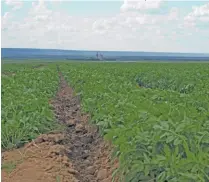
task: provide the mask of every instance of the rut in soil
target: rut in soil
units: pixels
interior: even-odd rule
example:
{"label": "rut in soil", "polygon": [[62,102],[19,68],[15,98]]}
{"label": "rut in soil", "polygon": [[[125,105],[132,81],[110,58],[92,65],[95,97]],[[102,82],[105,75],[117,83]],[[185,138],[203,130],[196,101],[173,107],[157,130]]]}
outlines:
{"label": "rut in soil", "polygon": [[60,78],[60,82],[59,89],[56,96],[55,100],[53,102],[54,110],[57,120],[61,123],[67,125],[66,133],[65,134],[67,139],[64,144],[64,145],[70,149],[67,155],[72,163],[76,171],[75,176],[80,182],[111,182],[113,169],[117,168],[117,162],[111,164],[111,156],[110,158],[111,151],[111,147],[106,143],[103,140],[100,136],[96,127],[88,124],[89,116],[81,113],[81,108],[78,97],[74,96],[73,89],[69,87],[60,70],[57,65],[57,70]]}

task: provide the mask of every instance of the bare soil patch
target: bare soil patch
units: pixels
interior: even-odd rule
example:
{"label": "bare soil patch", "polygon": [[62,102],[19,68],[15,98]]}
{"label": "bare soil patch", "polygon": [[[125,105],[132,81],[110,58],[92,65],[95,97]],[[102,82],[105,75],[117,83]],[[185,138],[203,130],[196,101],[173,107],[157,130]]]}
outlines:
{"label": "bare soil patch", "polygon": [[5,152],[3,154],[2,178],[4,182],[37,182],[41,181],[50,182],[58,182],[56,181],[65,182],[78,182],[74,176],[74,170],[72,164],[69,160],[67,156],[67,148],[60,144],[59,143],[63,142],[64,138],[64,134],[56,133],[58,134],[45,134],[40,136],[32,142],[29,143],[22,148],[11,151]]}
{"label": "bare soil patch", "polygon": [[81,113],[81,107],[79,102],[79,98],[74,96],[72,88],[69,87],[63,76],[61,72],[59,72],[60,80],[60,89],[57,94],[56,98],[53,103],[56,115],[58,121],[67,125],[66,134],[67,142],[64,144],[70,148],[68,155],[69,158],[72,162],[78,172],[75,176],[81,182],[112,182],[112,174],[113,170],[117,168],[117,161],[111,164],[111,149],[110,145],[104,142],[100,136],[96,127],[88,124],[89,116]]}
{"label": "bare soil patch", "polygon": [[49,103],[53,105],[55,116],[59,122],[67,126],[63,133],[53,133],[41,135],[33,141],[25,145],[24,147],[10,151],[3,152],[2,179],[6,182],[82,182],[111,182],[113,170],[118,167],[118,161],[111,162],[111,146],[102,140],[98,132],[96,127],[89,125],[88,121],[90,117],[86,114],[81,113],[80,107],[79,98],[74,96],[73,89],[69,87],[58,67],[60,79],[60,86],[55,98]]}

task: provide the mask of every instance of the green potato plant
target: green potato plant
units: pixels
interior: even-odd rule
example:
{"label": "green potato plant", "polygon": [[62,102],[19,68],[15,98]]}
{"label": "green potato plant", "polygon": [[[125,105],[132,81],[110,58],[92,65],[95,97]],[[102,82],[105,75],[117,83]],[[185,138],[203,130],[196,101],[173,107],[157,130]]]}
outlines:
{"label": "green potato plant", "polygon": [[[15,72],[15,74],[11,76],[2,77],[2,87],[1,91],[2,97],[2,112],[1,121],[2,129],[1,134],[2,138],[1,145],[3,149],[8,149],[21,146],[25,143],[34,138],[39,134],[43,133],[50,130],[54,128],[56,124],[51,106],[49,104],[49,99],[53,98],[57,89],[58,85],[58,75],[55,66],[47,67],[42,70],[37,69],[33,69],[28,65],[22,65]],[[9,65],[6,66],[9,71],[14,70],[14,65],[11,65],[11,70],[9,70]]]}
{"label": "green potato plant", "polygon": [[83,111],[91,114],[91,122],[97,125],[106,139],[111,141],[115,147],[114,157],[118,157],[120,164],[120,168],[113,173],[120,174],[121,181],[134,182],[142,181],[145,182],[151,181],[164,182],[168,181],[175,182],[197,182],[195,181],[205,182],[209,181],[209,94],[209,64],[187,63],[128,63],[79,63],[61,64],[60,68],[63,72],[65,77],[81,98]]}

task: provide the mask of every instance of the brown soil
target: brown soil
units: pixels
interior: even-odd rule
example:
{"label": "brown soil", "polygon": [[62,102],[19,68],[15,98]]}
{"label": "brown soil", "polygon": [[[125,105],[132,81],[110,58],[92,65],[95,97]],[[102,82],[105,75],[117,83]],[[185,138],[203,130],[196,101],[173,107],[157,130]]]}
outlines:
{"label": "brown soil", "polygon": [[[28,143],[25,147],[20,149],[16,149],[12,151],[4,152],[3,155],[3,160],[2,181],[7,182],[40,182],[44,181],[46,182],[59,181],[55,179],[57,179],[61,182],[75,182],[77,181],[74,175],[75,171],[73,169],[72,165],[67,156],[67,150],[64,146],[59,144],[61,142],[65,139],[63,134],[47,134],[39,136],[34,142]],[[7,172],[6,168],[12,170],[11,173]],[[13,171],[12,169],[12,162],[14,167]]]}
{"label": "brown soil", "polygon": [[[32,142],[29,143],[22,148],[9,151],[3,153],[3,162],[2,177],[4,182],[39,182],[37,181],[44,182],[111,182],[113,170],[117,168],[118,164],[118,161],[111,162],[111,149],[110,145],[103,141],[99,135],[96,127],[89,125],[88,121],[89,116],[81,113],[80,108],[79,98],[73,95],[73,90],[68,85],[58,68],[60,79],[60,87],[54,100],[50,102],[53,105],[55,114],[58,121],[66,125],[66,130],[62,133],[58,133],[44,134],[40,136]],[[6,167],[13,162],[14,169],[10,173],[6,172]]]}

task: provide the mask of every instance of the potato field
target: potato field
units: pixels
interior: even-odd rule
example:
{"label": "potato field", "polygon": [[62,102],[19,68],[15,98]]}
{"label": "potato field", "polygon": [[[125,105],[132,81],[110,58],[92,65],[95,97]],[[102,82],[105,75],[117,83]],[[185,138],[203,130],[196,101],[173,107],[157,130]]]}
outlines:
{"label": "potato field", "polygon": [[[76,172],[70,172],[76,178],[71,180],[85,182],[96,181],[149,182],[209,182],[209,63],[120,63],[90,62],[58,62],[54,63],[41,63],[2,64],[2,111],[1,122],[2,126],[1,137],[1,145],[3,152],[18,150],[42,135],[54,130],[62,131],[68,138],[72,146],[67,154],[68,159],[75,167]],[[111,168],[104,168],[108,163],[104,163],[106,154],[102,154],[102,159],[98,166],[94,160],[98,150],[107,151]],[[70,181],[69,178],[58,175],[53,177],[58,181]],[[94,134],[85,128],[88,126],[97,127]],[[107,142],[111,149],[107,150],[99,147]],[[91,174],[90,170],[85,170],[90,166],[96,167]],[[66,92],[70,94],[70,88],[74,92],[66,99]],[[68,146],[68,141],[63,141],[62,145]],[[79,146],[74,144],[78,141],[84,144]],[[117,161],[117,165],[113,165],[113,161]],[[60,87],[65,91],[59,92]],[[52,98],[57,98],[55,103]],[[88,119],[82,119],[86,115]],[[83,124],[84,120],[89,124]],[[87,159],[91,163],[85,162]],[[86,165],[82,169],[82,164]],[[86,140],[90,136],[90,140]]]}

